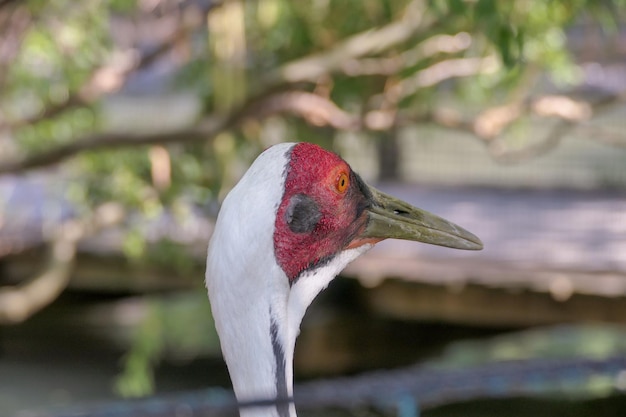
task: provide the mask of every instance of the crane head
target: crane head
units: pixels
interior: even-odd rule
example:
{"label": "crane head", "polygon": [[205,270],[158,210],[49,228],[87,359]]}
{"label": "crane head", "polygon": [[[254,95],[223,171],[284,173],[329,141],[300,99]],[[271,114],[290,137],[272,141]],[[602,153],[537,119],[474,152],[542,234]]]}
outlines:
{"label": "crane head", "polygon": [[[310,143],[283,143],[269,148],[259,156],[223,202],[209,246],[207,261],[206,280],[213,315],[237,398],[241,401],[291,396],[293,352],[301,321],[307,308],[313,300],[346,265],[378,242],[387,238],[404,239],[461,249],[477,250],[482,248],[482,242],[471,233],[448,221],[386,194],[368,185],[337,155]],[[282,404],[273,411],[242,409],[242,416],[274,415],[282,417],[295,415],[295,407]]]}
{"label": "crane head", "polygon": [[300,143],[291,149],[285,171],[284,190],[276,216],[273,240],[276,259],[292,283],[303,273],[329,261],[344,250],[374,244],[386,238],[399,238],[462,249],[482,249],[482,243],[476,236],[456,225],[441,218],[381,192],[369,186],[337,155],[312,144]]}

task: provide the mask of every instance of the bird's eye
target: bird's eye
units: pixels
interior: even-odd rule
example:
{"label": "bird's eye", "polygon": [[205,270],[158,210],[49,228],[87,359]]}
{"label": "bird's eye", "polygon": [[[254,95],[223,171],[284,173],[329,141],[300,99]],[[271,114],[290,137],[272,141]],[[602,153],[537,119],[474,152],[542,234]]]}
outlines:
{"label": "bird's eye", "polygon": [[348,173],[342,172],[337,178],[336,186],[336,190],[340,193],[344,193],[348,187],[349,183],[349,178],[347,174]]}

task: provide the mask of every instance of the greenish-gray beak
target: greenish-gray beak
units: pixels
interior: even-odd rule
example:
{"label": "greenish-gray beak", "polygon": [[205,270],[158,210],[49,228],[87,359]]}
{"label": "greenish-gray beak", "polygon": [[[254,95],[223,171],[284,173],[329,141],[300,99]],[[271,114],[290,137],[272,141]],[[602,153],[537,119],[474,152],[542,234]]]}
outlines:
{"label": "greenish-gray beak", "polygon": [[480,239],[472,233],[457,225],[440,217],[418,208],[387,194],[368,186],[371,196],[371,206],[367,209],[368,221],[365,231],[361,234],[360,238],[371,239],[382,239],[391,238],[416,241],[436,245],[465,250],[481,250],[483,245]]}

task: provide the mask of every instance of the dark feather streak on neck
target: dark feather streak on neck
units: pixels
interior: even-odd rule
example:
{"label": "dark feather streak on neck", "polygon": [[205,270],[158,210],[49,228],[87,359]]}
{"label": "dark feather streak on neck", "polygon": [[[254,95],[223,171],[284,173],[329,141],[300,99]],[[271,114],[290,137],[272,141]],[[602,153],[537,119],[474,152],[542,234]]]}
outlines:
{"label": "dark feather streak on neck", "polygon": [[270,330],[273,352],[276,363],[275,374],[276,394],[277,402],[276,406],[279,417],[289,417],[289,401],[281,401],[289,398],[289,394],[287,389],[286,372],[286,360],[284,352],[284,348],[279,338],[279,327],[270,308]]}

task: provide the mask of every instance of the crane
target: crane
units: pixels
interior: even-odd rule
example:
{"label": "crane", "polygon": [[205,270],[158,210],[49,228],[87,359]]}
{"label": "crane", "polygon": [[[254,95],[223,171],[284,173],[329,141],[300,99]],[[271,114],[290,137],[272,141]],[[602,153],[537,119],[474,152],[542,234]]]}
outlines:
{"label": "crane", "polygon": [[314,144],[299,142],[274,145],[261,153],[241,179],[223,201],[208,248],[206,281],[211,307],[223,354],[238,401],[245,402],[263,399],[281,399],[271,405],[240,408],[241,417],[296,417],[295,405],[289,400],[293,395],[293,354],[302,319],[307,308],[313,300],[347,264],[368,250],[376,243],[387,238],[405,239],[465,250],[481,250],[483,245],[479,238],[459,226],[384,193],[366,184],[341,157]]}

